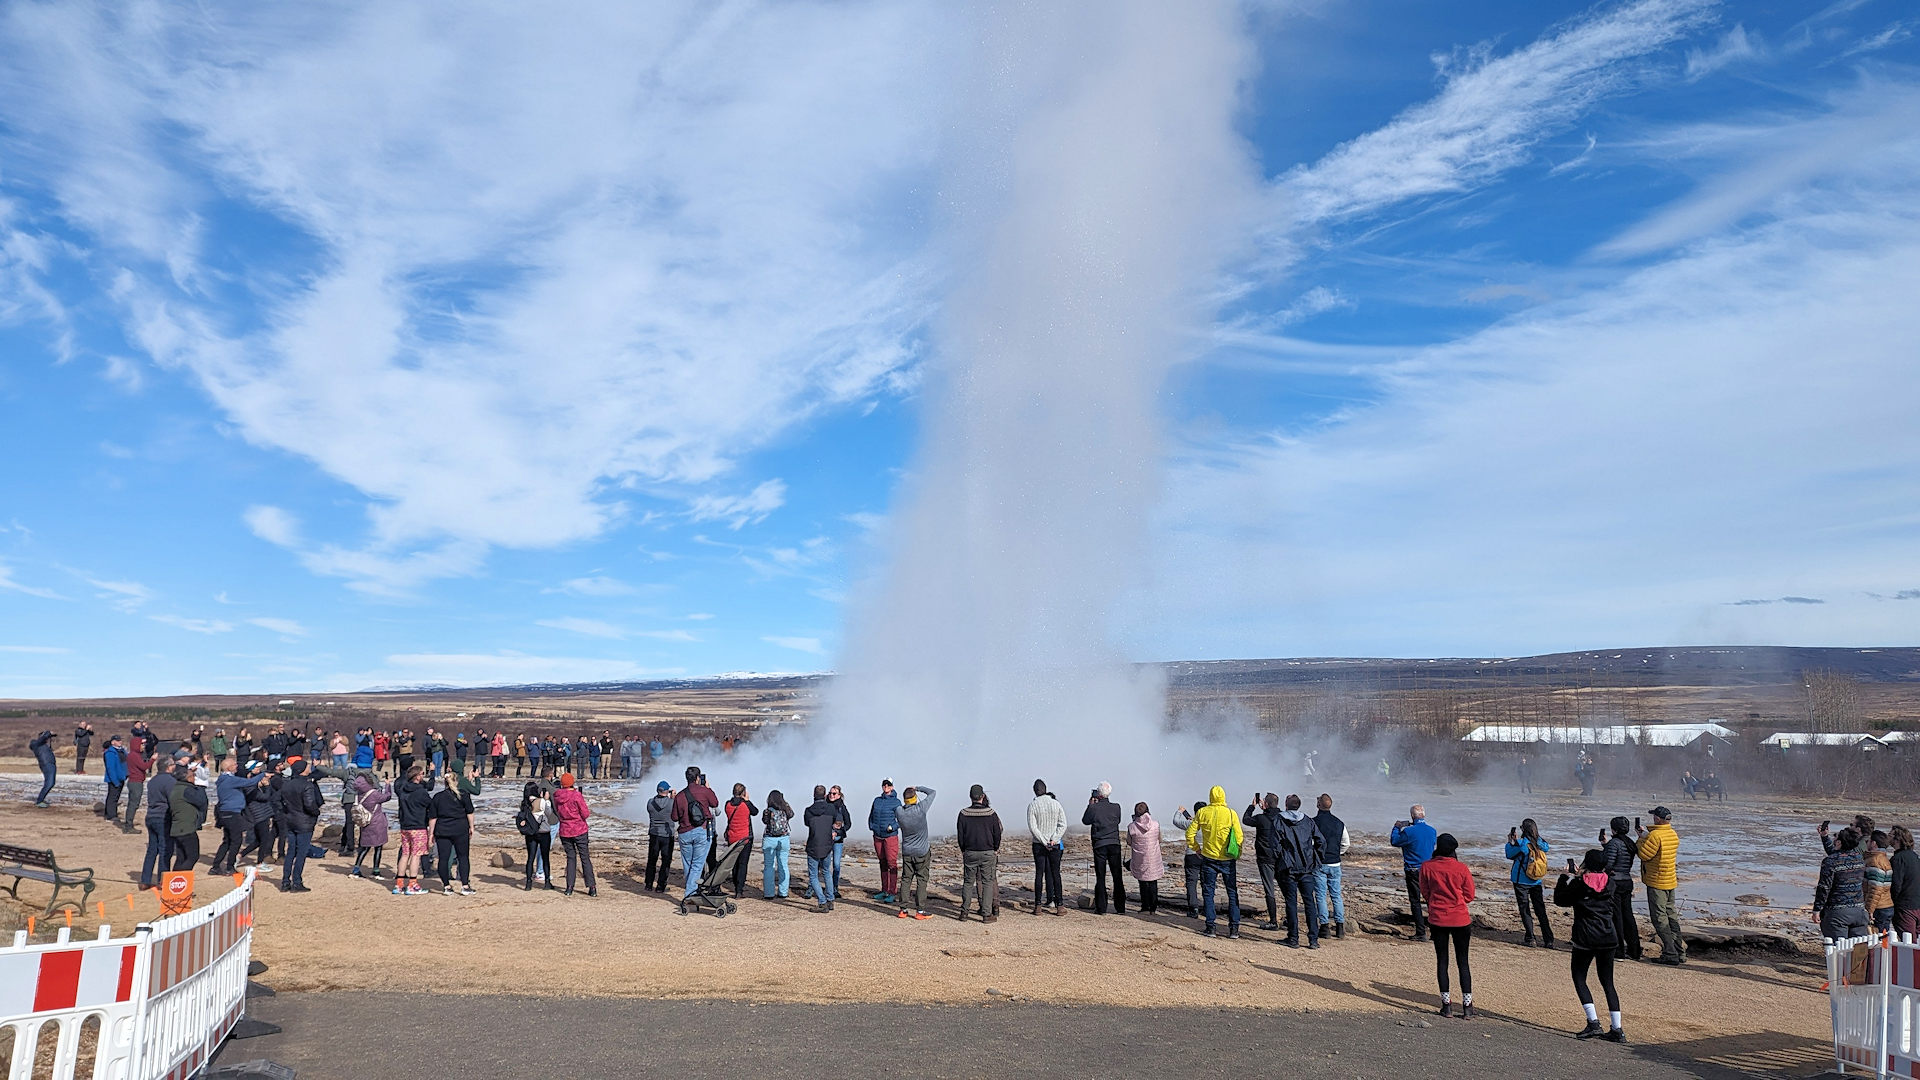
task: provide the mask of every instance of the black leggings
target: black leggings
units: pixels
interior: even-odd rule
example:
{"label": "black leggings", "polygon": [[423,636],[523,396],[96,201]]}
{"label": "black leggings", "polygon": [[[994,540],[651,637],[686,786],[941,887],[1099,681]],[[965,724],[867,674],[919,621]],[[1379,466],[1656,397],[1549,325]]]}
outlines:
{"label": "black leggings", "polygon": [[1443,994],[1450,991],[1448,960],[1450,942],[1456,953],[1462,992],[1472,994],[1472,983],[1469,959],[1469,948],[1472,926],[1447,927],[1431,926],[1432,937],[1436,958],[1436,966],[1439,989]]}
{"label": "black leggings", "polygon": [[376,846],[371,848],[361,846],[357,849],[354,867],[357,871],[360,867],[370,851],[373,857],[372,868],[376,876],[380,868],[383,846]]}
{"label": "black leggings", "polygon": [[542,875],[549,888],[553,888],[553,876],[551,864],[551,834],[543,828],[533,834],[525,835],[526,861],[524,880],[526,888],[531,889],[535,874]]}
{"label": "black leggings", "polygon": [[449,885],[454,869],[454,858],[458,859],[458,876],[462,886],[469,885],[469,849],[470,837],[467,833],[451,837],[436,837],[436,847],[440,864],[439,876],[444,886]]}
{"label": "black leggings", "polygon": [[1619,1000],[1614,981],[1614,956],[1611,948],[1595,951],[1575,948],[1572,953],[1571,968],[1573,981],[1582,1005],[1590,1005],[1594,1002],[1587,983],[1587,973],[1590,964],[1596,967],[1609,1011],[1620,1012]]}
{"label": "black leggings", "polygon": [[1035,870],[1033,891],[1035,903],[1059,907],[1062,902],[1062,866],[1063,852],[1060,847],[1033,843],[1031,847]]}

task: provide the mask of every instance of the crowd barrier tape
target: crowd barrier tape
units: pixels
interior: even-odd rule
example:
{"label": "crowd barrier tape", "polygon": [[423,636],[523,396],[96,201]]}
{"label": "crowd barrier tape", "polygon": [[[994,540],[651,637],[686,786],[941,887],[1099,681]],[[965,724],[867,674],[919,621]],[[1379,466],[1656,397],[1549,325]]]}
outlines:
{"label": "crowd barrier tape", "polygon": [[247,969],[250,959],[254,871],[248,868],[239,886],[207,907],[138,926],[132,937],[115,939],[104,925],[95,941],[73,942],[63,927],[52,944],[27,945],[22,931],[11,948],[0,948],[0,1030],[14,1034],[8,1077],[35,1076],[35,1059],[48,1028],[56,1029],[52,1080],[75,1080],[86,1026],[97,1021],[90,1080],[185,1080],[203,1068],[244,1013]]}
{"label": "crowd barrier tape", "polygon": [[1920,941],[1912,935],[1877,934],[1825,942],[1835,1061],[1839,1072],[1920,1080]]}

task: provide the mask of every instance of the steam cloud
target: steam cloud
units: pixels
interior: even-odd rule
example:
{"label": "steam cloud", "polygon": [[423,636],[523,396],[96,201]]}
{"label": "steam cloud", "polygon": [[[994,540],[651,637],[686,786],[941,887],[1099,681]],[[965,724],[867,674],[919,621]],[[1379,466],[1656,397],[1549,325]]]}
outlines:
{"label": "steam cloud", "polygon": [[[1233,4],[1129,0],[1071,5],[1004,5],[981,17],[976,74],[955,130],[944,202],[956,279],[939,324],[922,449],[890,526],[891,561],[853,601],[845,647],[820,722],[701,762],[717,783],[745,780],[756,796],[777,785],[799,806],[814,783],[843,783],[855,805],[885,777],[934,786],[956,811],[969,784],[981,781],[1014,824],[1035,776],[1046,776],[1069,803],[1100,779],[1114,781],[1117,800],[1147,799],[1164,822],[1176,803],[1198,798],[1253,741],[1213,742],[1191,727],[1168,732],[1159,673],[1130,666],[1113,642],[1115,612],[1146,566],[1146,534],[1161,470],[1160,396],[1168,372],[1209,315],[1204,295],[1259,203],[1255,168],[1232,117],[1252,56]],[[689,748],[661,773],[676,784]]]}

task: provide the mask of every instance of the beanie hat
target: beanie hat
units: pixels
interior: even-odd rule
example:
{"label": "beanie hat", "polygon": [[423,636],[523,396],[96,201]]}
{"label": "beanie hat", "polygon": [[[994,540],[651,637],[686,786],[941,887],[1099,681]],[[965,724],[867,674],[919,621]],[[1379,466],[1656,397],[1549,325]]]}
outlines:
{"label": "beanie hat", "polygon": [[570,772],[562,772],[560,779],[560,786],[564,788],[571,788],[575,786],[575,776]]}
{"label": "beanie hat", "polygon": [[983,798],[985,794],[983,786],[977,783],[971,786],[969,793],[971,799],[977,800]]}

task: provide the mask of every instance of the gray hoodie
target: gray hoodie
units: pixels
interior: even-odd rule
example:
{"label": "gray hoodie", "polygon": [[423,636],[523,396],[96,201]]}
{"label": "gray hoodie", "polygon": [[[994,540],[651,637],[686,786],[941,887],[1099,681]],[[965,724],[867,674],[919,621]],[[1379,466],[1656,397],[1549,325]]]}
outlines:
{"label": "gray hoodie", "polygon": [[901,843],[901,856],[926,856],[930,854],[930,840],[927,823],[927,814],[937,792],[929,787],[916,786],[916,800],[912,805],[902,804],[896,813]]}
{"label": "gray hoodie", "polygon": [[649,824],[649,835],[672,839],[676,832],[672,818],[673,796],[670,792],[663,794],[657,794],[648,801],[647,805]]}

